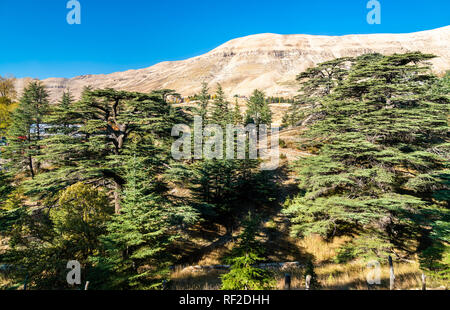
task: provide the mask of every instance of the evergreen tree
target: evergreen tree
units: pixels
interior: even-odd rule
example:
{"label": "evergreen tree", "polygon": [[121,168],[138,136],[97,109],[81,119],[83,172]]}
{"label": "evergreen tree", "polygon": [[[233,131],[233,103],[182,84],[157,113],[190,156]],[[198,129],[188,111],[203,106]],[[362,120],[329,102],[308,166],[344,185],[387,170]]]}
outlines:
{"label": "evergreen tree", "polygon": [[252,218],[250,213],[243,223],[244,228],[239,238],[236,248],[233,247],[232,256],[229,260],[231,264],[231,269],[229,273],[221,276],[222,282],[222,290],[260,290],[275,288],[275,281],[271,272],[260,268],[254,265],[263,260],[260,256],[263,251],[262,245],[260,243],[256,238],[260,222],[258,217]]}
{"label": "evergreen tree", "polygon": [[194,222],[198,216],[188,207],[176,206],[166,198],[154,191],[156,181],[147,167],[145,160],[132,154],[128,160],[125,186],[123,192],[122,208],[120,214],[117,214],[108,226],[108,234],[103,238],[107,253],[97,261],[101,264],[98,268],[106,268],[112,275],[109,279],[111,287],[118,288],[152,289],[161,288],[163,281],[167,279],[169,274],[169,267],[174,259],[170,251],[170,247],[179,236],[177,232],[173,227],[182,222]]}
{"label": "evergreen tree", "polygon": [[232,124],[232,115],[229,109],[229,103],[226,99],[221,85],[217,83],[217,89],[215,97],[213,101],[211,116],[208,123],[217,124],[224,128],[225,128],[227,124]]}
{"label": "evergreen tree", "polygon": [[299,95],[295,97],[294,102],[291,106],[288,113],[283,117],[283,124],[291,126],[310,123],[321,118],[322,114],[320,113],[323,99],[327,98],[327,96],[334,92],[335,88],[343,81],[348,73],[348,69],[354,60],[353,58],[347,57],[333,60],[318,64],[317,66],[310,68],[298,75],[296,79],[301,83],[301,87],[299,91]]}
{"label": "evergreen tree", "polygon": [[109,89],[92,91],[86,88],[81,101],[71,104],[67,94],[64,101],[70,105],[70,115],[64,111],[64,106],[60,106],[53,121],[53,134],[45,140],[46,152],[40,157],[53,168],[39,175],[33,181],[27,184],[28,194],[41,197],[78,182],[93,182],[111,189],[114,196],[116,214],[120,211],[120,191],[125,183],[123,161],[124,151],[128,148],[130,135],[136,135],[142,137],[142,142],[139,147],[137,156],[148,157],[151,161],[150,166],[155,174],[163,172],[166,168],[162,162],[167,162],[170,155],[171,129],[174,124],[186,122],[187,116],[167,102],[167,98],[174,92],[164,90],[148,94],[134,93]]}
{"label": "evergreen tree", "polygon": [[29,173],[33,179],[40,168],[40,162],[37,158],[41,155],[41,151],[42,147],[40,143],[44,136],[45,131],[44,116],[49,112],[48,94],[44,86],[41,82],[31,82],[24,90],[19,105],[12,115],[12,123],[8,132],[8,139],[9,145],[5,149],[6,158],[9,159],[8,166],[14,174],[19,174],[26,166]]}
{"label": "evergreen tree", "polygon": [[247,102],[246,123],[254,123],[258,129],[260,125],[263,124],[270,126],[272,121],[272,114],[269,107],[265,97],[264,93],[258,90],[254,90],[252,95]]}
{"label": "evergreen tree", "polygon": [[275,282],[272,275],[269,271],[253,266],[261,260],[255,253],[251,252],[239,257],[233,258],[230,272],[221,276],[222,282],[222,290],[267,290],[275,287]]}
{"label": "evergreen tree", "polygon": [[73,121],[76,117],[74,106],[75,101],[69,89],[63,92],[61,99],[58,104],[52,107],[50,115],[47,117],[47,121],[51,126],[47,131],[51,133],[63,134],[65,133],[69,134],[73,131],[71,127],[78,125]]}
{"label": "evergreen tree", "polygon": [[199,97],[198,95],[198,99],[200,102],[200,106],[198,112],[199,114],[202,118],[205,121],[207,118],[208,107],[210,96],[208,92],[209,91],[207,83],[202,83],[202,87]]}
{"label": "evergreen tree", "polygon": [[[223,142],[223,159],[204,158],[185,164],[175,164],[176,168],[168,172],[170,180],[192,191],[192,203],[207,221],[221,224],[226,228],[227,234],[231,234],[234,225],[242,212],[242,201],[246,201],[248,205],[256,205],[268,202],[273,195],[273,185],[267,172],[258,171],[259,161],[254,159],[249,159],[248,144],[247,138],[246,156],[242,159],[237,159],[235,147],[234,152],[234,159],[226,159],[226,138]],[[242,125],[240,112],[237,103],[234,110],[229,110],[222,88],[218,84],[218,90],[211,107],[211,117],[207,117],[207,124],[218,124],[225,134],[227,125]]]}
{"label": "evergreen tree", "polygon": [[234,125],[238,125],[242,124],[243,120],[242,114],[241,114],[237,98],[235,100],[235,104],[233,114],[233,123]]}
{"label": "evergreen tree", "polygon": [[264,249],[263,245],[260,240],[257,240],[256,237],[261,227],[261,218],[257,215],[251,212],[249,212],[242,222],[243,229],[239,236],[236,244],[233,248],[231,252],[231,258],[236,257],[242,256],[246,254],[251,252],[256,254],[259,256],[264,254]]}
{"label": "evergreen tree", "polygon": [[1,169],[0,171],[0,206],[2,206],[7,198],[8,196],[11,192],[13,188],[11,184],[11,180],[9,180],[9,179]]}
{"label": "evergreen tree", "polygon": [[[304,147],[316,155],[298,161],[296,168],[300,180],[299,185],[303,193],[287,203],[286,213],[293,216],[293,234],[298,235],[318,233],[326,237],[357,232],[365,242],[356,242],[355,245],[365,247],[375,256],[382,256],[392,252],[395,246],[413,252],[407,241],[413,239],[420,239],[430,233],[424,228],[430,225],[438,230],[435,220],[441,221],[446,217],[443,208],[447,203],[433,198],[437,190],[443,190],[447,187],[438,178],[446,173],[446,139],[448,128],[446,117],[448,113],[448,96],[442,101],[433,101],[429,91],[436,79],[429,71],[429,66],[419,64],[433,57],[419,53],[408,53],[401,55],[384,56],[376,54],[366,55],[351,60],[352,65],[334,87],[334,91],[320,99],[321,104],[314,112],[320,115],[309,129]],[[316,87],[327,89],[329,83],[318,79]]]}

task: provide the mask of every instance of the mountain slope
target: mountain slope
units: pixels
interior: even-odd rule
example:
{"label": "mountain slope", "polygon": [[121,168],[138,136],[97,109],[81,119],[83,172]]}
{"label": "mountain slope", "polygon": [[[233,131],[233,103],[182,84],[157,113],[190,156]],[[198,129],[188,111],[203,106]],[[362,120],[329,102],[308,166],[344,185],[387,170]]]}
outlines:
{"label": "mountain slope", "polygon": [[[96,88],[113,88],[134,91],[147,92],[154,89],[167,88],[174,89],[184,96],[191,95],[199,91],[202,81],[210,84],[221,83],[227,95],[248,95],[256,88],[264,90],[267,95],[282,96],[293,96],[298,90],[294,79],[297,74],[318,63],[340,57],[360,55],[364,53],[377,52],[385,54],[402,53],[409,51],[420,51],[440,56],[432,61],[434,71],[439,74],[450,69],[450,25],[439,29],[407,34],[382,34],[335,36],[258,34],[232,40],[203,55],[181,61],[163,62],[147,68],[103,75],[86,75],[69,79],[59,78],[51,78],[44,81],[50,91],[52,101],[58,100],[64,89],[70,88],[78,98],[84,86],[90,85]],[[16,85],[19,92],[30,79],[18,79]]]}

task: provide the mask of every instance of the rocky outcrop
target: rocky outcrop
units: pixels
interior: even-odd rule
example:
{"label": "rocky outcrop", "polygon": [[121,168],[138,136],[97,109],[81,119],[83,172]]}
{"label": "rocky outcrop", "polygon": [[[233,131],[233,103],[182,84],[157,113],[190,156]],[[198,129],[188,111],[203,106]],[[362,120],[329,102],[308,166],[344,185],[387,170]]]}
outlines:
{"label": "rocky outcrop", "polygon": [[[298,86],[295,81],[295,76],[308,68],[321,62],[340,57],[353,56],[374,52],[386,54],[401,53],[412,51],[420,51],[437,55],[431,62],[433,69],[439,75],[450,69],[450,26],[432,30],[406,34],[385,34],[330,36],[296,35],[258,34],[232,40],[203,55],[182,61],[164,62],[144,69],[132,70],[105,75],[85,75],[69,79],[53,78],[43,80],[50,92],[52,101],[58,100],[64,89],[70,88],[77,98],[85,85],[89,85],[95,88],[113,88],[133,91],[148,92],[155,89],[167,88],[174,89],[185,97],[199,91],[202,81],[210,84],[221,83],[226,93],[230,96],[236,95],[247,96],[256,88],[264,90],[267,95],[280,96],[292,96],[297,92]],[[20,91],[29,79],[18,79],[16,88]]]}

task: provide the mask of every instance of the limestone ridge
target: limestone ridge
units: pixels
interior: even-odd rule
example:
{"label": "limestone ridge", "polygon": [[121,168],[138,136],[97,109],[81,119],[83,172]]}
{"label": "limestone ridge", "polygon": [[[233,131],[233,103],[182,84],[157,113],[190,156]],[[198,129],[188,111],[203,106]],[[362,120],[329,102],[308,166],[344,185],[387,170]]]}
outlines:
{"label": "limestone ridge", "polygon": [[[65,88],[69,88],[78,99],[84,86],[90,85],[95,88],[112,88],[132,91],[147,92],[156,89],[167,88],[174,89],[185,97],[200,91],[202,81],[210,84],[221,83],[227,95],[248,96],[256,88],[263,90],[270,96],[294,96],[297,92],[298,86],[295,82],[295,75],[319,63],[339,57],[354,56],[372,52],[378,52],[384,54],[402,53],[410,51],[419,51],[440,56],[431,61],[434,72],[441,74],[450,69],[450,26],[432,30],[406,34],[381,34],[334,36],[260,34],[234,39],[203,55],[181,61],[163,62],[145,69],[131,70],[104,75],[84,75],[69,79],[61,78],[51,78],[42,80],[48,88],[53,102],[59,100]],[[17,79],[16,88],[20,91],[30,78]]]}

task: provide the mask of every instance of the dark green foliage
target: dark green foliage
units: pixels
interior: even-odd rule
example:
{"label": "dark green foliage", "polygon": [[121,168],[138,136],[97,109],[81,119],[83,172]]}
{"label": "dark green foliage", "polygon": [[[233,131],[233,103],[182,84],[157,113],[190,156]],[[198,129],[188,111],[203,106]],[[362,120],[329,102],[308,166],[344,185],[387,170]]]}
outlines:
{"label": "dark green foliage", "polygon": [[25,172],[33,178],[39,171],[41,162],[38,158],[42,153],[42,147],[40,143],[44,137],[45,131],[45,126],[44,119],[49,110],[48,95],[42,82],[31,82],[24,90],[19,105],[12,115],[12,123],[8,131],[8,146],[4,148],[4,156],[9,159],[7,166],[15,175]]}
{"label": "dark green foliage", "polygon": [[283,123],[285,126],[290,125],[292,126],[310,122],[321,118],[320,108],[324,99],[334,91],[334,90],[348,74],[348,70],[345,69],[355,60],[351,58],[340,58],[319,64],[315,67],[310,68],[297,76],[297,81],[301,82],[300,94],[296,98],[289,111],[283,118]]}
{"label": "dark green foliage", "polygon": [[12,191],[13,189],[10,178],[6,175],[4,171],[0,170],[0,208],[3,207],[6,200],[8,196]]}
{"label": "dark green foliage", "polygon": [[253,266],[261,260],[255,253],[251,252],[245,254],[242,256],[232,259],[232,263],[230,272],[221,276],[222,282],[222,290],[265,290],[275,288],[275,282],[271,273],[269,271]]}
{"label": "dark green foliage", "polygon": [[167,162],[170,155],[171,129],[174,124],[185,122],[187,116],[179,110],[173,108],[166,100],[172,91],[162,91],[146,94],[117,91],[111,89],[94,91],[86,89],[81,100],[75,103],[70,103],[66,93],[64,101],[71,106],[69,116],[64,105],[60,105],[51,119],[53,123],[52,129],[53,134],[45,140],[46,152],[39,158],[46,162],[52,168],[38,175],[33,181],[28,183],[28,194],[42,197],[80,181],[91,182],[107,187],[113,191],[115,202],[115,212],[120,211],[120,199],[119,194],[125,182],[123,178],[124,171],[123,162],[124,153],[129,147],[129,141],[132,136],[139,136],[141,140],[137,156],[145,157],[147,163],[154,174],[162,172],[164,168],[163,162]]}
{"label": "dark green foliage", "polygon": [[234,126],[235,125],[242,124],[243,120],[242,114],[241,114],[237,98],[235,100],[235,104],[232,117]]}
{"label": "dark green foliage", "polygon": [[[245,158],[236,160],[236,148],[234,159],[226,159],[226,139],[223,139],[223,159],[213,159],[205,158],[182,164],[176,163],[168,173],[171,181],[188,188],[192,193],[192,203],[202,215],[207,222],[218,223],[226,227],[228,235],[232,230],[233,226],[243,211],[250,207],[269,202],[274,194],[273,184],[270,178],[270,173],[266,171],[258,171],[259,160],[249,159],[248,148],[248,140]],[[234,110],[229,109],[229,104],[226,100],[222,89],[219,83],[218,89],[208,113],[202,113],[207,116],[203,119],[203,125],[212,124],[220,125],[225,135],[227,125],[242,125],[242,117],[236,100]],[[205,85],[204,84],[201,98],[207,98]]]}
{"label": "dark green foliage", "polygon": [[248,253],[254,253],[259,256],[264,255],[264,248],[262,242],[256,239],[256,238],[260,230],[261,222],[261,218],[250,211],[241,224],[243,229],[239,237],[230,254],[231,260],[232,261],[234,257],[238,257],[243,256]]}
{"label": "dark green foliage", "polygon": [[75,101],[69,89],[68,91],[64,92],[60,102],[52,107],[51,114],[48,115],[46,121],[50,126],[47,131],[50,133],[63,134],[69,134],[73,131],[73,127],[77,125],[77,122],[74,121],[77,116],[75,113],[74,105]]}
{"label": "dark green foliage", "polygon": [[272,120],[272,114],[269,107],[265,97],[264,93],[258,90],[254,90],[253,94],[249,99],[247,103],[246,124],[252,123],[259,127],[262,123],[270,127]]}
{"label": "dark green foliage", "polygon": [[[26,139],[24,144],[11,145],[5,157],[12,167],[20,171],[26,163],[12,163],[18,157],[33,152],[33,163],[46,163],[42,167],[31,170],[34,174],[32,181],[15,176],[26,196],[16,201],[14,196],[8,199],[8,210],[1,210],[2,231],[10,237],[9,250],[1,257],[1,262],[14,266],[13,280],[21,282],[27,277],[31,288],[66,288],[66,265],[69,260],[78,260],[83,267],[83,280],[90,280],[93,288],[149,288],[158,283],[159,274],[166,270],[169,262],[161,257],[170,256],[170,247],[179,229],[197,219],[196,213],[189,207],[171,202],[166,193],[168,188],[160,177],[169,166],[164,164],[169,163],[172,125],[189,122],[190,118],[181,110],[173,108],[166,98],[175,93],[168,90],[156,91],[150,94],[133,93],[109,89],[96,91],[86,88],[80,101],[74,102],[69,92],[64,93],[62,100],[44,115],[41,103],[47,98],[41,84],[31,84],[25,92],[21,106],[14,119],[12,129],[31,128],[28,132],[32,139]],[[45,134],[34,131],[32,124],[47,124]],[[25,207],[25,199],[29,205],[29,198],[39,199],[36,208]],[[108,215],[114,211],[118,214],[111,222]],[[137,170],[139,175],[131,177],[129,172]],[[80,182],[96,188],[87,190]],[[131,255],[121,261],[124,251]],[[110,281],[101,281],[100,275],[107,277]],[[107,262],[115,262],[114,268]],[[120,213],[122,205],[126,211]],[[94,193],[100,188],[98,196]]]}
{"label": "dark green foliage", "polygon": [[109,275],[107,287],[127,289],[131,288],[142,289],[154,289],[161,288],[163,281],[168,278],[169,268],[174,259],[168,249],[178,237],[177,231],[173,229],[174,225],[182,223],[191,223],[197,220],[197,216],[189,207],[177,206],[164,197],[157,194],[154,190],[154,180],[144,161],[138,157],[131,155],[127,166],[126,183],[123,192],[122,208],[119,214],[115,215],[113,219],[108,225],[108,234],[103,238],[106,251],[104,255],[98,259],[94,258],[99,264],[97,268],[109,270]]}
{"label": "dark green foliage", "polygon": [[199,114],[202,118],[202,120],[206,120],[208,109],[209,101],[211,96],[208,93],[208,85],[205,83],[203,83],[201,92],[198,96],[199,103],[198,116]]}
{"label": "dark green foliage", "polygon": [[422,269],[428,274],[432,276],[433,278],[441,280],[447,283],[450,279],[450,247],[442,243],[435,243],[430,246],[420,253],[419,260]]}
{"label": "dark green foliage", "polygon": [[263,252],[262,244],[256,238],[257,233],[261,222],[258,216],[253,217],[250,212],[248,216],[243,222],[243,231],[240,235],[237,243],[231,254],[231,258],[228,259],[231,265],[231,269],[229,273],[221,276],[222,282],[222,290],[255,290],[272,289],[275,285],[275,281],[271,272],[260,268],[256,266],[262,259],[260,256]]}
{"label": "dark green foliage", "polygon": [[[347,58],[318,66],[317,70],[301,75],[310,79],[303,88],[316,105],[310,116],[311,124],[303,147],[316,155],[298,161],[296,165],[300,187],[305,193],[286,203],[286,213],[292,215],[294,224],[292,234],[299,235],[318,233],[328,238],[341,234],[369,234],[362,242],[353,243],[360,253],[371,253],[377,256],[384,256],[395,247],[412,250],[410,241],[424,237],[422,227],[443,220],[443,208],[449,204],[444,199],[449,186],[445,184],[448,166],[448,150],[447,146],[449,99],[447,95],[436,97],[435,91],[437,80],[429,71],[428,66],[420,64],[434,56],[418,53],[410,53],[401,55],[384,56],[376,54],[363,56],[352,59]],[[348,70],[343,67],[344,63],[351,64]]]}
{"label": "dark green foliage", "polygon": [[217,83],[217,89],[214,100],[213,99],[212,106],[211,115],[208,119],[208,123],[220,125],[222,128],[226,128],[226,124],[233,124],[232,119],[233,121],[232,114],[229,107],[229,103],[226,99],[221,85]]}
{"label": "dark green foliage", "polygon": [[258,206],[269,203],[275,195],[275,187],[271,178],[271,171],[258,171],[258,161],[252,160],[202,159],[188,165],[179,165],[170,171],[172,180],[190,189],[193,195],[193,199],[192,203],[200,212],[205,220],[223,225],[227,228],[227,232],[231,233],[232,227],[244,210],[253,206]]}

